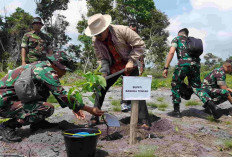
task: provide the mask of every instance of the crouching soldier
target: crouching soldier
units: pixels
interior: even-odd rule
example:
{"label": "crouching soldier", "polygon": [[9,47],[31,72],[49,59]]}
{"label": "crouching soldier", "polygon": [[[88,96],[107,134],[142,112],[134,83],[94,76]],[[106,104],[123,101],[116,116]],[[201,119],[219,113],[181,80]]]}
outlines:
{"label": "crouching soldier", "polygon": [[[232,105],[232,89],[227,87],[226,82],[226,74],[231,74],[232,72],[232,64],[231,66],[232,60],[227,60],[220,68],[216,68],[205,77],[203,82],[202,84],[202,88],[209,96],[212,99],[211,102],[213,105],[217,105],[222,103],[228,100]],[[207,112],[207,107],[206,110]]]}
{"label": "crouching soldier", "polygon": [[[75,69],[75,65],[71,58],[64,52],[61,51],[47,57],[48,61],[40,61],[18,67],[5,76],[0,82],[0,117],[9,118],[11,119],[5,122],[0,125],[0,134],[5,142],[10,142],[21,141],[21,137],[20,137],[15,133],[15,129],[20,127],[24,125],[29,125],[32,130],[42,129],[46,128],[51,127],[51,123],[45,121],[45,118],[49,117],[53,114],[54,110],[54,106],[50,104],[46,101],[49,96],[49,91],[53,94],[61,106],[62,107],[69,107],[73,112],[77,118],[84,118],[84,115],[81,110],[84,110],[96,116],[100,116],[104,112],[95,107],[91,107],[75,102],[75,100],[72,96],[70,102],[69,102],[67,97],[67,93],[61,85],[59,78],[63,76],[67,71],[72,71]],[[30,76],[39,97],[34,98],[31,97],[31,102],[26,95],[31,93],[22,88],[18,93],[18,79],[27,80]],[[27,70],[29,73],[25,74]],[[29,75],[26,78],[25,75]]]}

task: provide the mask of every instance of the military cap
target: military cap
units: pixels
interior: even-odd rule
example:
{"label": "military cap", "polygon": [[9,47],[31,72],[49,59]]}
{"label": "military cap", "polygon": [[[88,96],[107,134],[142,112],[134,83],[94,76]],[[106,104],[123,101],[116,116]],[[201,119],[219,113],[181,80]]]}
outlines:
{"label": "military cap", "polygon": [[39,17],[35,17],[33,20],[32,25],[35,23],[42,23],[40,24],[44,25],[41,18]]}
{"label": "military cap", "polygon": [[58,68],[63,69],[67,71],[75,71],[76,67],[75,62],[76,64],[76,60],[75,56],[71,56],[71,55],[63,51],[59,51],[51,55],[48,55],[46,56],[48,60],[57,66]]}

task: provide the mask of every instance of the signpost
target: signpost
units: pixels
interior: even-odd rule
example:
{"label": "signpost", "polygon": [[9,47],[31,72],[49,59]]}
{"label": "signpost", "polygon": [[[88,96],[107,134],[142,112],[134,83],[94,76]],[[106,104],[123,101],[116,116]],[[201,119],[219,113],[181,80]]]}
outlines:
{"label": "signpost", "polygon": [[138,110],[139,100],[148,100],[150,99],[151,87],[152,76],[146,77],[127,76],[123,76],[123,100],[132,100],[131,102],[132,108],[131,112],[130,129],[130,137],[129,144],[131,145],[137,143],[137,138],[136,140],[137,134],[138,114]]}

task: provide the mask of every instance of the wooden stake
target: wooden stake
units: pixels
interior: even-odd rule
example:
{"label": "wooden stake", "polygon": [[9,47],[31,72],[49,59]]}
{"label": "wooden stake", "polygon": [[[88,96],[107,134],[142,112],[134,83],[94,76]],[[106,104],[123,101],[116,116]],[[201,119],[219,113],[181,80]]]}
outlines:
{"label": "wooden stake", "polygon": [[130,137],[129,144],[132,145],[137,143],[137,129],[138,119],[138,115],[139,101],[137,100],[132,100],[131,102],[132,108],[131,112],[130,127]]}

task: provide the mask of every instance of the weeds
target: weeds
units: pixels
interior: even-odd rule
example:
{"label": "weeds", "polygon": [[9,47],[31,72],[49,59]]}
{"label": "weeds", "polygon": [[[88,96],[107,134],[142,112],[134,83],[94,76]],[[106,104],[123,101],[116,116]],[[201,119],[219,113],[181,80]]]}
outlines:
{"label": "weeds", "polygon": [[159,103],[161,104],[153,103],[147,103],[147,105],[153,108],[159,108],[157,109],[161,111],[165,111],[165,110],[168,106],[168,104],[166,103]]}
{"label": "weeds", "polygon": [[200,102],[191,100],[189,102],[188,100],[185,104],[185,106],[195,106],[202,105]]}
{"label": "weeds", "polygon": [[158,108],[158,105],[155,103],[147,103],[147,106],[149,106],[153,108]]}
{"label": "weeds", "polygon": [[108,99],[112,99],[114,98],[110,96]]}
{"label": "weeds", "polygon": [[158,110],[162,111],[166,111],[165,110],[168,106],[168,104],[164,103],[162,103],[158,105]]}
{"label": "weeds", "polygon": [[121,105],[119,100],[112,100],[111,103],[113,107],[113,111],[117,112],[121,111]]}
{"label": "weeds", "polygon": [[52,103],[58,103],[56,99],[53,95],[50,95],[48,99],[47,98],[47,102]]}
{"label": "weeds", "polygon": [[147,145],[143,146],[140,146],[139,151],[140,152],[133,157],[156,157],[158,156],[154,155],[155,151],[157,148],[153,146]]}
{"label": "weeds", "polygon": [[226,149],[231,149],[232,147],[232,140],[225,140],[223,143]]}
{"label": "weeds", "polygon": [[158,96],[157,101],[162,102],[164,101],[164,97],[159,97]]}
{"label": "weeds", "polygon": [[211,122],[218,122],[218,120],[214,119],[215,118],[211,115],[210,115],[206,117],[207,120]]}

